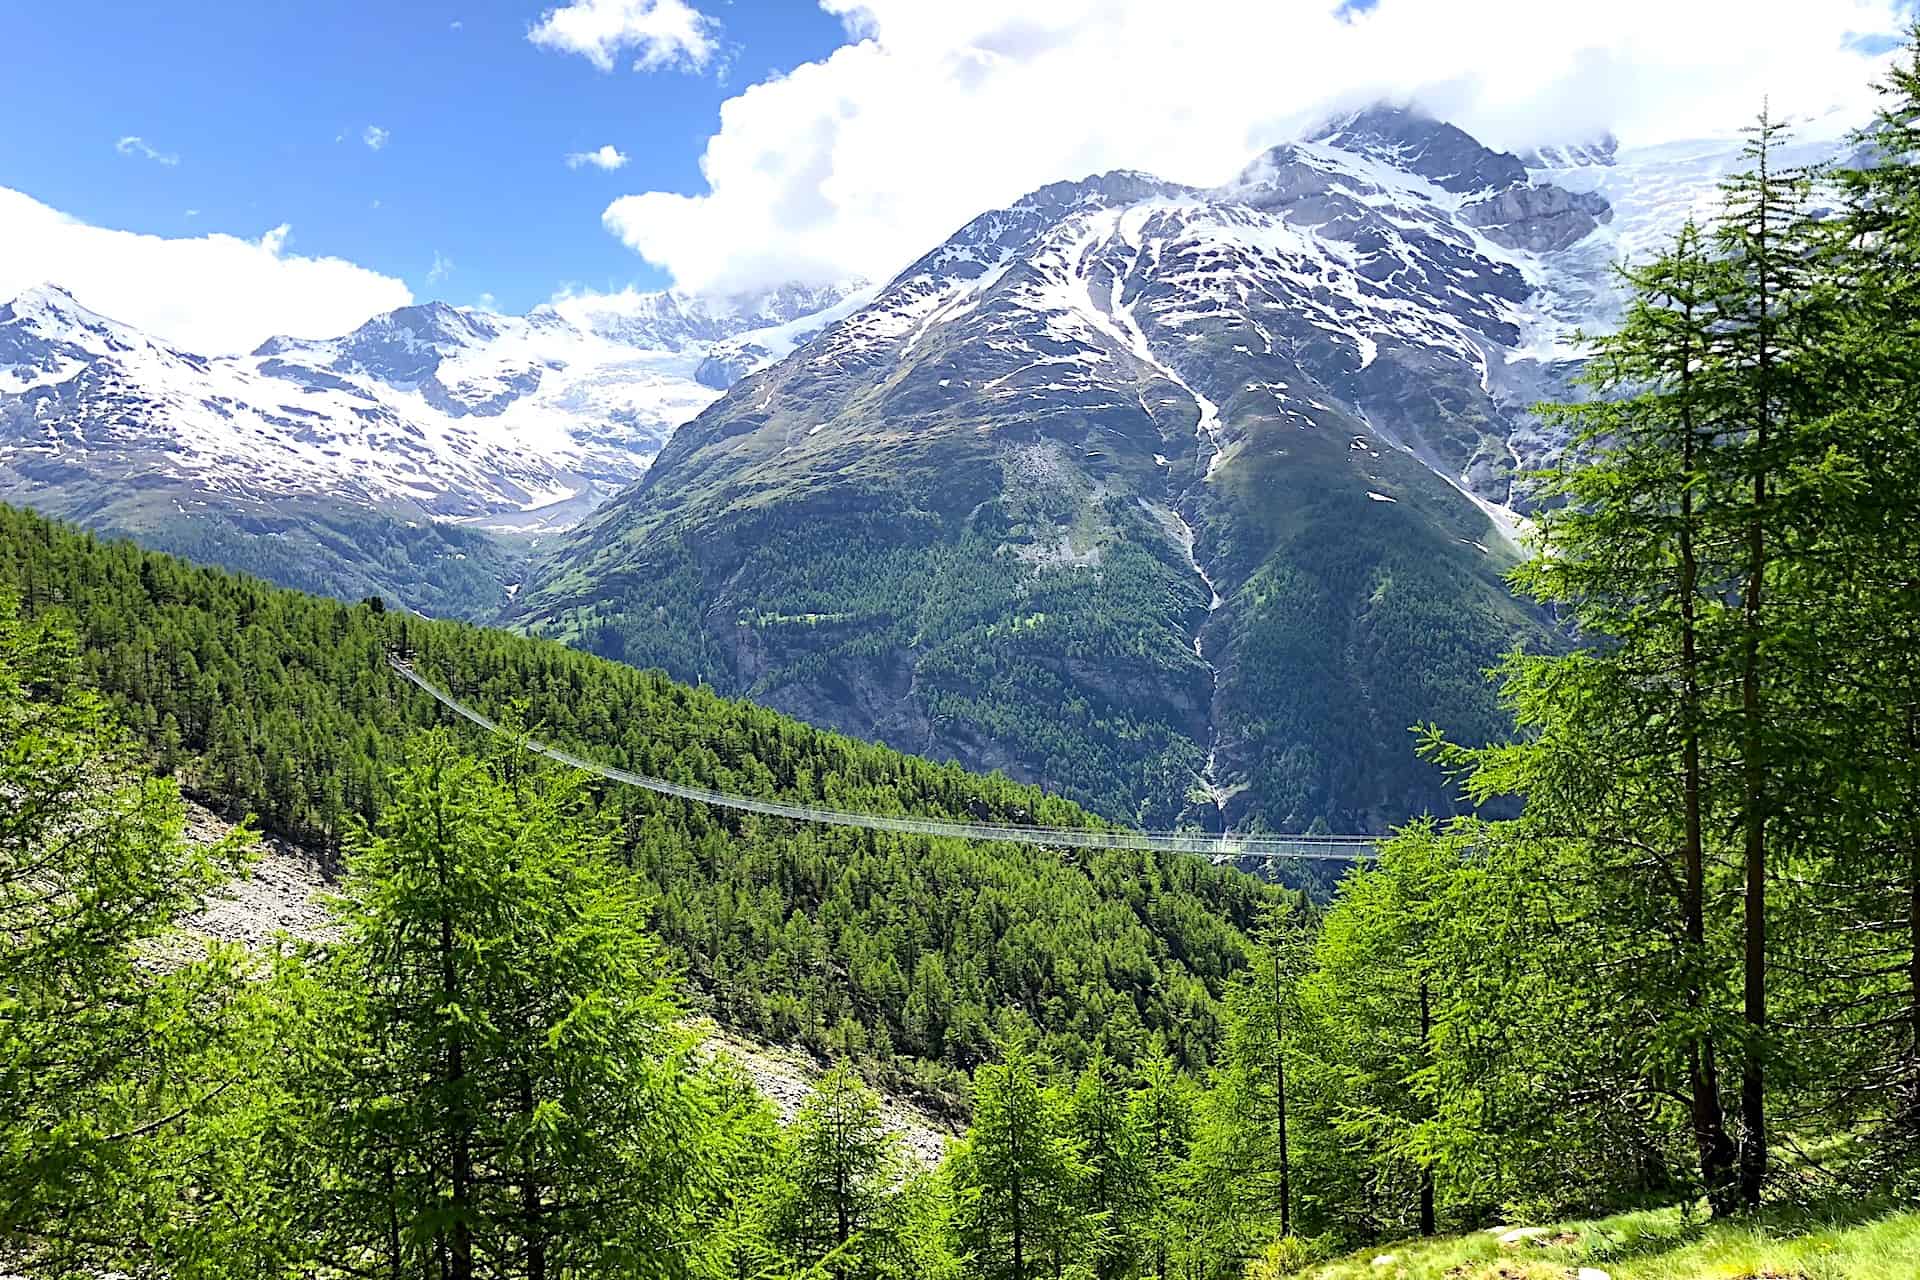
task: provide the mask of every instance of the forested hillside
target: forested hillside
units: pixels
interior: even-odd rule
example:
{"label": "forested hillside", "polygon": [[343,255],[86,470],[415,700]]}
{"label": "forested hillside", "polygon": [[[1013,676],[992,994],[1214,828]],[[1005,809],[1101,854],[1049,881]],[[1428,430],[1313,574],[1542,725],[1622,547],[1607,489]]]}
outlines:
{"label": "forested hillside", "polygon": [[[1479,801],[1507,800],[1518,816],[1413,821],[1321,904],[1188,862],[789,830],[611,793],[508,742],[434,724],[433,703],[390,678],[390,646],[460,693],[610,762],[745,790],[991,818],[1089,821],[1031,789],[924,764],[548,644],[296,595],[5,512],[0,533],[0,1120],[0,1270],[42,1277],[502,1280],[1148,1280],[1908,1280],[1920,1224],[1920,162],[1920,34],[1889,83],[1870,168],[1812,173],[1779,165],[1783,129],[1763,114],[1717,212],[1628,275],[1624,325],[1591,345],[1587,400],[1544,409],[1575,434],[1514,585],[1578,625],[1579,652],[1512,654],[1494,673],[1519,739],[1486,746],[1427,730],[1421,750]],[[181,783],[335,849],[347,869],[326,942],[180,955],[186,913],[247,860],[244,837],[207,847],[183,839]],[[734,1067],[689,1043],[674,956],[723,1016],[839,1055],[786,1126]],[[931,1171],[906,1164],[864,1076],[964,1068],[969,1127]]]}
{"label": "forested hillside", "polygon": [[1515,441],[1531,391],[1565,376],[1522,337],[1528,309],[1554,306],[1543,283],[1570,263],[1510,247],[1518,226],[1486,233],[1463,211],[1504,202],[1525,224],[1560,200],[1564,235],[1580,240],[1607,204],[1531,183],[1522,162],[1420,113],[1383,106],[1348,115],[1315,139],[1271,149],[1222,186],[1202,191],[1126,170],[1050,185],[976,218],[791,357],[745,379],[674,435],[644,477],[538,555],[505,617],[521,629],[721,688],[897,748],[1037,782],[1115,820],[1148,827],[1382,833],[1417,813],[1458,811],[1458,796],[1412,748],[1408,725],[1438,719],[1464,740],[1493,741],[1511,729],[1481,673],[1510,648],[1558,645],[1549,621],[1506,590],[1512,472],[1541,445]]}
{"label": "forested hillside", "polygon": [[[80,641],[82,669],[190,793],[316,849],[336,851],[352,823],[378,820],[405,738],[446,718],[437,704],[386,669],[387,651],[406,650],[423,673],[498,714],[517,706],[529,729],[600,761],[698,785],[884,812],[1072,825],[1091,821],[1074,806],[1027,787],[939,766],[810,728],[772,712],[550,643],[309,596],[87,535],[36,515],[0,510],[0,588],[16,593],[26,615],[70,618]],[[932,1085],[984,1058],[992,1032],[1033,1026],[1066,1061],[1081,1061],[1095,1044],[1131,1061],[1157,1032],[1188,1065],[1204,1064],[1217,1037],[1219,985],[1242,963],[1243,932],[1270,891],[1248,877],[1186,858],[1105,852],[1067,857],[1051,851],[819,828],[732,815],[617,787],[596,800],[618,831],[617,856],[641,875],[650,918],[719,1019],[755,1035],[910,1063]]]}

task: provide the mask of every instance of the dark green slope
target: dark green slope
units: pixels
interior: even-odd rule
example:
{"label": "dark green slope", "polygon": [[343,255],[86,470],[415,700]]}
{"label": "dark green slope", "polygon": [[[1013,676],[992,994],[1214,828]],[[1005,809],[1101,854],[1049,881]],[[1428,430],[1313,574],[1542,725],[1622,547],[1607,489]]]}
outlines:
{"label": "dark green slope", "polygon": [[[1306,430],[1251,395],[1221,404],[1235,441],[1203,483],[1193,449],[1196,413],[1190,394],[1145,372],[1135,395],[1099,402],[914,410],[912,379],[859,394],[827,395],[793,362],[755,378],[679,433],[648,476],[591,519],[535,570],[516,616],[529,632],[755,698],[814,723],[1043,784],[1123,822],[1379,832],[1423,811],[1448,812],[1458,803],[1438,772],[1417,758],[1409,726],[1432,719],[1465,741],[1498,737],[1506,726],[1482,672],[1513,646],[1553,643],[1542,618],[1513,600],[1499,578],[1515,554],[1488,517],[1456,490],[1355,416],[1329,408]],[[1184,518],[1225,604],[1209,614],[1207,586],[1179,544]],[[917,376],[949,372],[933,357]]]}
{"label": "dark green slope", "polygon": [[1485,674],[1512,646],[1550,647],[1556,641],[1536,613],[1509,595],[1498,578],[1516,556],[1484,515],[1421,463],[1364,431],[1345,436],[1270,422],[1261,423],[1215,476],[1216,502],[1203,529],[1221,564],[1227,603],[1205,634],[1209,654],[1219,654],[1219,771],[1242,787],[1224,799],[1230,820],[1263,817],[1288,830],[1324,823],[1333,831],[1382,831],[1422,812],[1448,812],[1458,803],[1451,789],[1414,753],[1412,726],[1437,722],[1455,741],[1492,742],[1511,730]]}
{"label": "dark green slope", "polygon": [[[1072,804],[1002,778],[980,777],[811,728],[765,709],[539,640],[320,599],[81,533],[31,514],[0,507],[0,585],[32,612],[64,610],[77,626],[87,672],[194,792],[233,811],[254,810],[268,829],[326,848],[382,806],[386,774],[410,733],[444,721],[437,703],[391,676],[383,655],[404,646],[425,674],[496,713],[518,705],[542,735],[607,763],[706,785],[880,811],[1071,824],[1090,820]],[[1248,877],[1188,858],[1116,853],[1083,855],[789,824],[715,811],[623,787],[603,795],[623,856],[653,889],[655,926],[677,950],[708,1005],[720,1019],[753,1035],[868,1053],[935,1082],[988,1054],[993,1033],[1035,1026],[1065,1059],[1081,1059],[1095,1042],[1128,1059],[1158,1032],[1190,1063],[1204,1060],[1214,1039],[1220,981],[1242,963],[1244,934],[1270,891]]]}

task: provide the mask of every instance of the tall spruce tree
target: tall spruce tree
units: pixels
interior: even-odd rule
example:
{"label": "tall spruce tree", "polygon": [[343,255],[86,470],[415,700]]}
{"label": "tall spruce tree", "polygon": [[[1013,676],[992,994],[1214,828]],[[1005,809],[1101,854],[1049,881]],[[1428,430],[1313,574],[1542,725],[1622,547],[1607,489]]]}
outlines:
{"label": "tall spruce tree", "polygon": [[828,1274],[840,1277],[869,1277],[883,1274],[898,1252],[892,1202],[904,1173],[900,1165],[899,1138],[883,1124],[878,1096],[864,1084],[853,1065],[843,1062],[818,1079],[788,1132],[784,1151],[791,1194],[780,1216],[780,1237],[802,1265],[821,1265]]}
{"label": "tall spruce tree", "polygon": [[315,1211],[319,1264],[350,1274],[546,1277],[567,1274],[672,1275],[681,1269],[687,1224],[707,1198],[713,1092],[688,1069],[658,946],[638,930],[640,906],[584,814],[578,781],[516,760],[498,770],[460,754],[446,736],[430,735],[413,748],[379,828],[352,850],[341,937],[323,956],[313,994],[307,1107],[322,1168]]}
{"label": "tall spruce tree", "polygon": [[1882,1123],[1886,1148],[1897,1160],[1920,1152],[1920,426],[1920,117],[1920,36],[1886,74],[1875,120],[1858,138],[1858,160],[1832,174],[1842,201],[1822,261],[1837,295],[1821,344],[1821,357],[1834,365],[1833,404],[1821,437],[1845,480],[1824,495],[1828,516],[1807,589],[1827,600],[1821,645],[1833,660],[1828,687],[1839,731],[1823,742],[1826,756],[1848,765],[1827,774],[1831,830],[1839,833],[1814,872],[1827,912],[1842,911],[1848,928],[1830,930],[1800,949],[1815,971],[1817,1008],[1799,1013],[1818,1022],[1842,1058],[1821,1101],[1838,1113]]}
{"label": "tall spruce tree", "polygon": [[1039,1276],[1056,1277],[1089,1261],[1093,1236],[1106,1225],[1081,1213],[1076,1206],[1087,1171],[1083,1156],[1067,1130],[1061,1102],[1043,1082],[1039,1062],[1016,1040],[1006,1045],[1001,1063],[982,1065],[975,1073],[975,1113],[971,1131],[952,1156],[950,1174],[955,1196],[956,1238],[961,1252],[969,1256],[968,1274],[987,1280],[1025,1280]]}
{"label": "tall spruce tree", "polygon": [[1085,1164],[1076,1207],[1088,1222],[1099,1224],[1091,1234],[1092,1271],[1097,1280],[1115,1280],[1132,1272],[1142,1246],[1143,1218],[1147,1203],[1139,1136],[1134,1127],[1128,1097],[1115,1067],[1099,1052],[1077,1076],[1066,1102],[1064,1123]]}

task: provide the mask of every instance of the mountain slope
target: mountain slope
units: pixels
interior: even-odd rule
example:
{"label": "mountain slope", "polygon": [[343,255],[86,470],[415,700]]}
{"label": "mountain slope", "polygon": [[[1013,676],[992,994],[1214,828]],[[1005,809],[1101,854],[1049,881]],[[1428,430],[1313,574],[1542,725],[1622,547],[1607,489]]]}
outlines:
{"label": "mountain slope", "polygon": [[426,303],[376,317],[346,336],[325,340],[273,338],[245,356],[208,357],[186,352],[90,311],[70,295],[47,285],[0,306],[0,496],[319,591],[352,597],[377,592],[429,611],[482,614],[500,609],[518,575],[518,553],[458,527],[462,524],[526,534],[567,527],[640,473],[672,429],[718,395],[699,376],[715,355],[739,372],[786,352],[814,314],[845,302],[846,288],[778,290],[760,299],[710,300],[665,293],[570,301],[519,318]]}
{"label": "mountain slope", "polygon": [[1520,404],[1562,372],[1508,356],[1538,341],[1549,256],[1591,235],[1609,215],[1605,200],[1531,182],[1524,166],[1443,124],[1383,107],[1335,122],[1318,139],[1271,150],[1225,187],[1200,191],[1125,172],[1049,187],[977,219],[893,280],[870,304],[773,367],[748,378],[676,434],[647,476],[570,535],[515,603],[521,625],[634,663],[653,664],[848,731],[1056,787],[1110,814],[1137,821],[1370,830],[1451,801],[1436,774],[1414,759],[1406,726],[1432,717],[1467,738],[1499,733],[1502,721],[1478,672],[1511,645],[1549,636],[1502,588]]}
{"label": "mountain slope", "polygon": [[[386,652],[401,649],[431,678],[498,716],[519,704],[541,735],[610,764],[733,791],[886,812],[1071,826],[1093,821],[1076,806],[1028,787],[914,759],[548,642],[309,596],[93,537],[32,514],[0,506],[0,588],[31,614],[53,608],[73,620],[86,673],[194,796],[317,851],[336,850],[349,824],[377,816],[409,735],[446,721],[433,699],[394,679]],[[1029,1028],[1066,1061],[1082,1062],[1094,1044],[1129,1062],[1157,1031],[1180,1059],[1197,1066],[1213,1051],[1222,981],[1244,963],[1245,934],[1277,890],[1192,856],[1059,851],[796,824],[736,814],[616,786],[599,797],[621,857],[645,879],[652,902],[650,925],[673,947],[705,1005],[720,1020],[758,1038],[874,1058],[935,1086],[990,1055],[992,1034]]]}

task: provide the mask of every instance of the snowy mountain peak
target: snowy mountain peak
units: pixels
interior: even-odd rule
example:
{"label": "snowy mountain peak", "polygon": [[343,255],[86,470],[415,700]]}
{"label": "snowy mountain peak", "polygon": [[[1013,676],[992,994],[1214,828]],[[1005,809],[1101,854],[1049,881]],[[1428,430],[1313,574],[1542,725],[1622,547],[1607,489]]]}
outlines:
{"label": "snowy mountain peak", "polygon": [[0,324],[30,328],[46,337],[66,336],[73,337],[86,333],[101,334],[132,331],[85,306],[67,289],[51,283],[44,283],[23,291],[12,300],[0,305]]}
{"label": "snowy mountain peak", "polygon": [[[562,303],[517,316],[429,301],[383,313],[338,338],[270,338],[248,355],[206,358],[168,347],[130,326],[94,313],[57,286],[39,286],[0,307],[0,494],[24,487],[52,510],[65,500],[86,511],[103,483],[174,487],[179,512],[299,496],[370,506],[392,515],[470,520],[530,529],[565,527],[644,470],[672,430],[711,402],[727,382],[784,355],[839,312],[840,288],[795,285],[744,300],[651,296],[655,313],[680,320],[672,341],[621,342],[577,324]],[[697,332],[737,334],[716,367],[704,368],[717,343]],[[828,312],[817,320],[808,309],[825,300]]]}
{"label": "snowy mountain peak", "polygon": [[1427,179],[1444,190],[1458,194],[1502,189],[1527,180],[1526,166],[1515,155],[1490,149],[1462,130],[1411,107],[1381,103],[1333,120],[1309,139],[1385,163]]}
{"label": "snowy mountain peak", "polygon": [[651,350],[689,352],[760,329],[783,325],[832,308],[869,287],[864,280],[852,279],[820,285],[792,282],[748,294],[714,296],[691,294],[677,290],[645,291],[628,290],[613,294],[587,294],[561,299],[553,309],[575,326],[609,341]]}
{"label": "snowy mountain peak", "polygon": [[64,381],[93,360],[116,353],[152,352],[180,358],[136,330],[92,311],[61,286],[46,283],[26,290],[0,306],[0,396]]}

